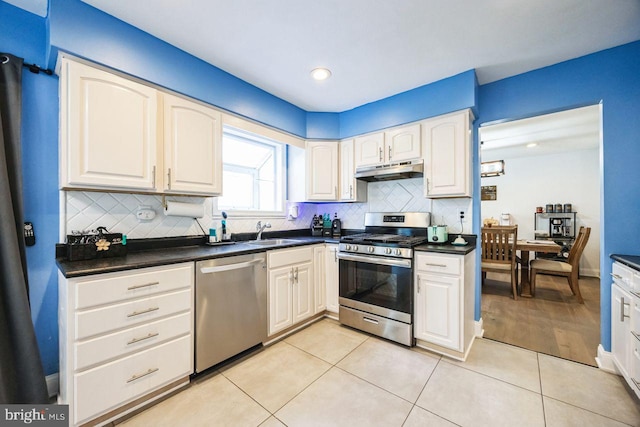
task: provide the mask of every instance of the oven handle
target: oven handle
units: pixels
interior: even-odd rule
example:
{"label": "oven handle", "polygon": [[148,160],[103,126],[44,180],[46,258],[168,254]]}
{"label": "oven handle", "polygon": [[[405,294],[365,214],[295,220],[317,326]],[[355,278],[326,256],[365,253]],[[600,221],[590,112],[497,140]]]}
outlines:
{"label": "oven handle", "polygon": [[412,268],[412,261],[408,259],[385,258],[368,256],[364,255],[357,255],[348,253],[344,253],[338,252],[337,257],[339,259],[358,262],[362,262],[381,265],[385,265],[397,267],[408,268]]}

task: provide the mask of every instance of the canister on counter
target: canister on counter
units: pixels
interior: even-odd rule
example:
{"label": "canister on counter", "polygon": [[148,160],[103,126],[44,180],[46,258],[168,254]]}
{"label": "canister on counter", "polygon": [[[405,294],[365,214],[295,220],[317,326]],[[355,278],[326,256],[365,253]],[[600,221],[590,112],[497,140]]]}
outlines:
{"label": "canister on counter", "polygon": [[572,204],[568,203],[565,203],[563,206],[563,212],[566,213],[571,213],[572,211]]}
{"label": "canister on counter", "polygon": [[563,208],[562,204],[558,203],[559,204],[555,204],[554,211],[557,213],[563,212]]}
{"label": "canister on counter", "polygon": [[552,204],[546,204],[545,208],[545,212],[549,213],[553,213],[554,211],[554,205]]}

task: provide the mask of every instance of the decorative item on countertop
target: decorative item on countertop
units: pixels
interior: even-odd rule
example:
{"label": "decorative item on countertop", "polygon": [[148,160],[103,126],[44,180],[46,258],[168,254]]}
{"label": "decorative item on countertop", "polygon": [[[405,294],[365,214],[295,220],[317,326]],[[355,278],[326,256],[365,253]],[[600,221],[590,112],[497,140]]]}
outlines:
{"label": "decorative item on countertop", "polygon": [[209,231],[209,237],[208,242],[210,243],[214,243],[218,242],[218,240],[216,230],[215,228],[210,228]]}
{"label": "decorative item on countertop", "polygon": [[330,214],[326,213],[323,216],[323,229],[322,236],[325,237],[331,237],[332,235],[332,223],[331,219]]}
{"label": "decorative item on countertop", "polygon": [[67,240],[66,244],[67,250],[67,257],[69,261],[87,260],[99,258],[105,258],[123,256],[127,255],[126,238],[122,233],[109,233],[105,227],[99,226],[96,230],[86,231],[72,231],[72,235],[67,235]]}
{"label": "decorative item on countertop", "polygon": [[231,234],[228,230],[227,226],[227,222],[226,220],[228,216],[226,212],[222,211],[221,214],[223,218],[221,221],[221,240],[224,241],[230,241],[231,239]]}
{"label": "decorative item on countertop", "polygon": [[312,236],[318,237],[323,235],[323,221],[321,216],[315,215],[314,214],[311,225],[311,230]]}
{"label": "decorative item on countertop", "polygon": [[340,238],[341,234],[341,220],[337,217],[337,213],[334,213],[334,218],[332,222],[332,237],[335,238]]}

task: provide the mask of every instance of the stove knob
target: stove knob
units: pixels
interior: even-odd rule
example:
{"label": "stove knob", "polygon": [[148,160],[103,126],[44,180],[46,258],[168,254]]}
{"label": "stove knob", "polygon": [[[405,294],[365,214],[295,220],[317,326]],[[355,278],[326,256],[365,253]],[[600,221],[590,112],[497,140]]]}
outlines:
{"label": "stove knob", "polygon": [[395,255],[399,255],[397,256],[401,255],[401,249],[397,248],[396,250],[395,248]]}
{"label": "stove knob", "polygon": [[373,253],[375,249],[374,248],[373,246],[369,246],[367,249],[367,250],[369,253]]}
{"label": "stove knob", "polygon": [[350,250],[352,249],[351,246],[352,245],[346,244],[345,246],[345,250],[349,251]]}
{"label": "stove knob", "polygon": [[386,248],[385,250],[385,254],[390,254],[392,253],[392,249],[390,248]]}
{"label": "stove knob", "polygon": [[352,250],[357,252],[358,251],[358,247],[359,246],[355,245],[353,247],[352,245]]}

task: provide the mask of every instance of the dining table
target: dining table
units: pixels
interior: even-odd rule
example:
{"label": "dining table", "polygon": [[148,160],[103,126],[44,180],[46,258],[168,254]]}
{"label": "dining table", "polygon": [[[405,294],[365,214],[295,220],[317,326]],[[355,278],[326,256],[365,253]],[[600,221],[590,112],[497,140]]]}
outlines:
{"label": "dining table", "polygon": [[550,240],[517,240],[516,245],[516,250],[520,251],[521,267],[521,297],[532,297],[531,290],[530,275],[529,266],[530,252],[538,252],[560,254],[562,247],[556,243]]}

